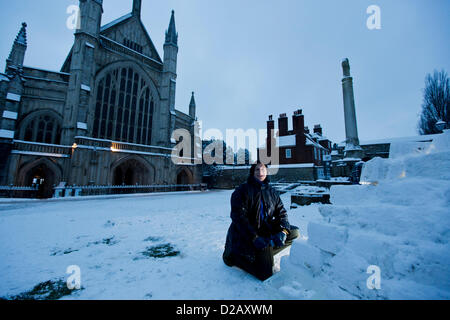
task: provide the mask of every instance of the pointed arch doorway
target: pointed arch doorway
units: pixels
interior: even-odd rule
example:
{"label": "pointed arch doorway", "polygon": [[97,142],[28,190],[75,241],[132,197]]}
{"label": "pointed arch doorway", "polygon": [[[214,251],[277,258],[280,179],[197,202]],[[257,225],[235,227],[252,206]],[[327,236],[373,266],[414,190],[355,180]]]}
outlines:
{"label": "pointed arch doorway", "polygon": [[177,183],[178,185],[182,185],[193,184],[193,176],[189,169],[180,169],[182,170],[178,171],[177,178]]}
{"label": "pointed arch doorway", "polygon": [[112,175],[113,179],[112,184],[117,186],[122,185],[126,185],[130,186],[135,185],[148,185],[152,183],[154,175],[154,169],[148,164],[143,160],[137,157],[131,157],[122,159],[115,164],[112,168]]}
{"label": "pointed arch doorway", "polygon": [[51,161],[47,159],[39,159],[28,164],[21,168],[19,172],[17,184],[25,186],[31,186],[34,184],[38,185],[38,191],[36,196],[43,199],[46,198],[51,198],[53,195],[53,186],[59,183],[61,178],[61,170]]}

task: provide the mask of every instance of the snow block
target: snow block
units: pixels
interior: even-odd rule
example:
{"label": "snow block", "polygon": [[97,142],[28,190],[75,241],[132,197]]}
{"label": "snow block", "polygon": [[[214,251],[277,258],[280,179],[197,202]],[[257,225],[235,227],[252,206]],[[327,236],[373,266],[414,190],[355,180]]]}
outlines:
{"label": "snow block", "polygon": [[325,251],[334,254],[336,254],[347,240],[348,236],[347,228],[324,224],[310,222],[308,225],[308,243]]}
{"label": "snow block", "polygon": [[306,269],[312,271],[313,275],[317,275],[321,272],[321,268],[324,262],[324,256],[319,249],[311,245],[304,241],[297,241],[292,245],[290,257],[290,261],[292,264],[300,266]]}
{"label": "snow block", "polygon": [[394,263],[397,259],[397,255],[399,251],[399,244],[396,238],[387,237],[379,234],[366,234],[366,232],[353,232],[353,229],[346,244],[346,250],[349,250],[364,259],[364,261],[368,264],[362,267],[367,268],[368,265],[377,265],[381,270],[384,278],[391,278],[395,276]]}
{"label": "snow block", "polygon": [[360,180],[361,183],[367,182],[371,183],[386,179],[389,168],[389,164],[387,160],[379,157],[376,157],[371,160],[365,163],[362,169]]}
{"label": "snow block", "polygon": [[[373,206],[382,203],[389,203],[394,205],[411,206],[422,206],[431,203],[435,205],[445,205],[449,199],[445,192],[450,189],[450,184],[448,180],[441,180],[425,178],[409,177],[391,180],[380,181],[377,186],[368,185],[352,186],[332,186],[330,193],[330,197],[331,203],[335,206]],[[324,211],[325,215],[328,212]],[[322,215],[324,215],[320,209]]]}
{"label": "snow block", "polygon": [[439,206],[434,207],[425,205],[419,206],[403,206],[386,204],[382,205],[376,205],[375,203],[370,206],[334,206],[326,220],[331,225],[335,225],[353,231],[369,232],[392,237],[399,237],[402,239],[415,241],[420,240],[426,240],[441,243],[446,243],[450,241],[450,222],[448,219],[448,208],[444,208]]}
{"label": "snow block", "polygon": [[448,130],[450,129],[444,130],[443,134],[437,135],[434,137],[432,142],[427,152],[431,153],[447,151],[450,151],[450,130]]}
{"label": "snow block", "polygon": [[362,171],[360,180],[362,184],[367,183],[378,183],[383,180],[390,181],[402,179],[417,178],[422,178],[444,180],[450,180],[450,163],[448,160],[450,157],[450,151],[446,150],[439,152],[425,152],[418,155],[411,155],[396,159],[384,159],[376,157],[364,164]]}
{"label": "snow block", "polygon": [[447,252],[450,252],[450,244],[444,244],[446,245],[436,243],[422,242],[420,246],[403,246],[397,256],[398,258],[394,260],[394,267],[396,273],[406,277],[410,280],[423,285],[438,287],[447,291],[450,291],[450,257]]}
{"label": "snow block", "polygon": [[359,299],[373,299],[379,290],[369,290],[366,285],[366,281],[369,276],[367,273],[367,268],[369,264],[364,258],[350,250],[344,250],[332,258],[329,263],[330,267],[327,267],[324,272],[335,282],[340,289]]}
{"label": "snow block", "polygon": [[405,176],[410,177],[431,178],[441,180],[450,180],[450,161],[447,160],[450,159],[450,151],[443,151],[445,152],[430,153],[420,157],[412,157],[404,160],[405,166]]}
{"label": "snow block", "polygon": [[373,192],[376,186],[370,185],[335,185],[330,188],[330,200],[331,204],[336,205],[359,205],[363,203],[371,202],[374,197]]}

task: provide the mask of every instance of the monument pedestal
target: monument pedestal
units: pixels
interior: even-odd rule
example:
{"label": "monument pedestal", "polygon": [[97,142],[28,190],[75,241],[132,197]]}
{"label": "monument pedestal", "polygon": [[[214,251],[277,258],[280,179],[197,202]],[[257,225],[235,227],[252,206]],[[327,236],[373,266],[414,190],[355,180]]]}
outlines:
{"label": "monument pedestal", "polygon": [[364,151],[361,147],[357,146],[359,147],[354,147],[350,149],[345,149],[344,152],[344,161],[355,161],[355,162],[359,161],[364,158]]}

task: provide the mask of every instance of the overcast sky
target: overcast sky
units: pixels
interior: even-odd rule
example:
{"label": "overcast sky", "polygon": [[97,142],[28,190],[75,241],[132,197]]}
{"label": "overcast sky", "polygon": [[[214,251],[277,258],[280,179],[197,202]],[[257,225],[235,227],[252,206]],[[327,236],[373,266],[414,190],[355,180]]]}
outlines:
{"label": "overcast sky", "polygon": [[[349,57],[354,85],[358,132],[361,141],[393,137],[402,137],[416,135],[425,76],[435,69],[450,71],[450,1],[446,0],[276,0],[143,0],[142,19],[161,57],[163,53],[164,32],[168,27],[171,10],[175,10],[176,27],[179,34],[178,77],[177,83],[176,108],[187,113],[191,92],[195,91],[198,117],[203,123],[203,130],[218,128],[225,134],[225,129],[265,129],[268,115],[273,114],[276,120],[281,113],[288,113],[289,119],[294,111],[301,108],[305,116],[305,124],[311,128],[316,124],[321,124],[325,135],[335,143],[345,140],[341,79],[342,75],[341,60]],[[75,0],[0,0],[0,58],[2,71],[14,39],[22,22],[27,22],[28,46],[24,65],[59,71],[73,43],[73,31],[66,27],[68,6],[79,3]],[[103,0],[103,25],[131,11],[132,0]],[[370,15],[366,11],[370,5],[377,5],[381,10],[381,29],[369,30],[365,24]]]}

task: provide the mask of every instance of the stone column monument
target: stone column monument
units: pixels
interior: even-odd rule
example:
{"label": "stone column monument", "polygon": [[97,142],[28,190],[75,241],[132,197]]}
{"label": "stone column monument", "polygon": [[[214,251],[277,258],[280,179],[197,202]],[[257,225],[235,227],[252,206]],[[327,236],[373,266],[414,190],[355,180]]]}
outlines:
{"label": "stone column monument", "polygon": [[346,57],[342,62],[343,74],[342,84],[343,90],[344,114],[345,118],[346,144],[344,152],[345,159],[354,160],[363,158],[364,152],[360,146],[359,143],[357,128],[353,87],[353,80],[350,74],[350,68],[349,61]]}

